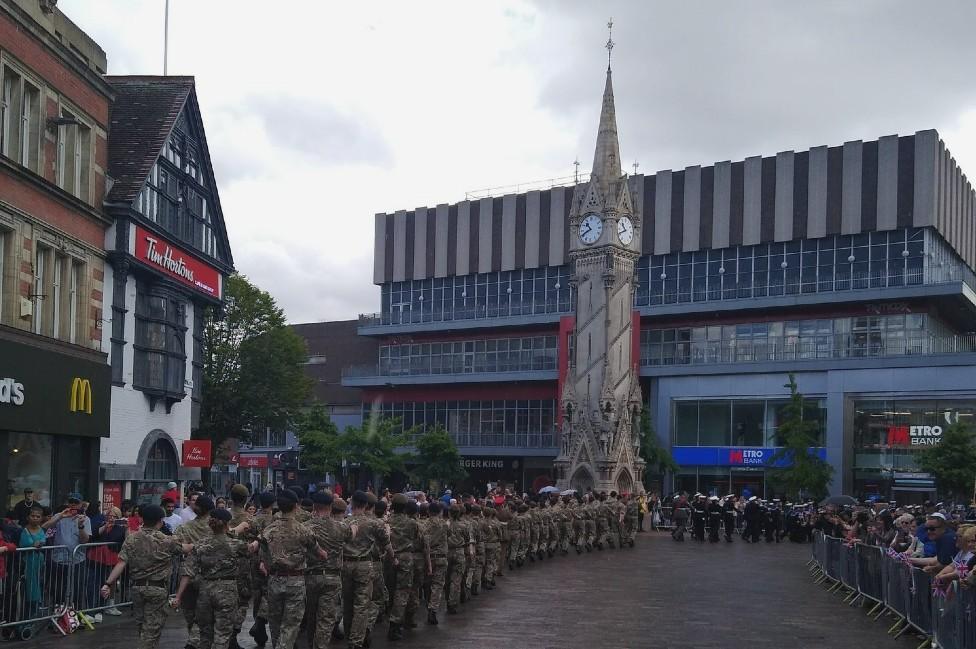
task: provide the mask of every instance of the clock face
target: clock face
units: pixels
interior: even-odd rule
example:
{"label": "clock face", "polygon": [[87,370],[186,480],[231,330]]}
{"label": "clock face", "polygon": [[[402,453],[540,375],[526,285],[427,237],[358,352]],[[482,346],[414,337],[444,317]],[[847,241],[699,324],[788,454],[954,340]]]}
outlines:
{"label": "clock face", "polygon": [[579,226],[579,238],[585,244],[591,244],[597,241],[602,234],[603,226],[603,221],[596,213],[590,213],[581,222]]}
{"label": "clock face", "polygon": [[619,241],[625,245],[629,245],[633,239],[634,235],[634,227],[632,222],[628,216],[622,216],[617,223],[617,233]]}

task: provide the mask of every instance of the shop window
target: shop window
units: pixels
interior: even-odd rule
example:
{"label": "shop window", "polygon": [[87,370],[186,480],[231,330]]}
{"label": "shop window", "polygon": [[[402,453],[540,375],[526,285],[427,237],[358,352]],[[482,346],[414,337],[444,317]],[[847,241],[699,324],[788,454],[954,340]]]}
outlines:
{"label": "shop window", "polygon": [[44,506],[51,506],[53,468],[53,437],[48,435],[11,432],[8,437],[9,458],[8,463],[8,508],[10,508],[23,497],[24,488],[34,489],[34,499]]}
{"label": "shop window", "polygon": [[729,446],[731,438],[730,424],[731,420],[731,401],[701,401],[699,409],[699,446]]}
{"label": "shop window", "polygon": [[674,408],[674,446],[694,446],[698,445],[698,401],[676,401]]}
{"label": "shop window", "polygon": [[184,388],[185,382],[186,356],[185,344],[187,332],[186,319],[186,304],[179,295],[158,287],[148,288],[140,285],[137,292],[136,311],[136,335],[134,345],[134,384],[136,388],[148,393],[153,399],[161,397],[166,399],[167,406],[186,397]]}
{"label": "shop window", "polygon": [[763,446],[765,441],[764,434],[765,401],[734,401],[732,407],[732,424],[733,446]]}

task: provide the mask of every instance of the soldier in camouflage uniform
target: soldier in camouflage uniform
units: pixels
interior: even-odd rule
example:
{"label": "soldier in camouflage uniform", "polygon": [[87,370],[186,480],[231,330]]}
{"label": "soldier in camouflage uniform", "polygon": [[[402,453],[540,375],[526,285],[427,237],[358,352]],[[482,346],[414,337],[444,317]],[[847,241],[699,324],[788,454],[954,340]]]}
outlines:
{"label": "soldier in camouflage uniform", "polygon": [[424,516],[418,516],[421,508],[416,501],[409,500],[406,506],[406,514],[418,522],[418,536],[413,545],[412,551],[414,568],[413,583],[407,603],[403,625],[407,628],[416,628],[415,612],[419,606],[420,593],[424,586],[426,579],[432,574],[432,564],[430,558],[430,551],[427,533],[427,524],[429,520],[426,516],[428,505],[424,503]]}
{"label": "soldier in camouflage uniform", "polygon": [[196,606],[196,619],[200,629],[200,649],[227,649],[232,639],[239,601],[238,582],[241,560],[247,554],[247,545],[242,541],[230,537],[227,532],[232,513],[225,509],[217,509],[207,518],[212,535],[195,544],[185,564],[185,568],[173,603],[178,607],[186,590],[193,580],[199,584]]}
{"label": "soldier in camouflage uniform", "polygon": [[612,490],[607,500],[608,514],[608,525],[610,540],[610,547],[622,548],[621,537],[621,518],[622,512],[617,492]]}
{"label": "soldier in camouflage uniform", "polygon": [[342,598],[345,611],[343,617],[350,649],[361,649],[366,641],[371,609],[372,588],[374,584],[372,554],[374,545],[384,550],[391,561],[396,561],[385,523],[366,513],[368,495],[361,491],[356,491],[352,496],[352,515],[346,519],[346,524],[357,528],[357,532],[352,539],[346,542],[343,548],[342,576],[343,588]]}
{"label": "soldier in camouflage uniform", "polygon": [[474,541],[470,529],[461,518],[462,508],[456,504],[450,506],[450,514],[448,538],[448,602],[447,607],[448,613],[454,614],[458,612],[457,606],[460,602],[465,579],[465,565],[468,557],[474,555]]}
{"label": "soldier in camouflage uniform", "polygon": [[596,522],[596,540],[595,545],[598,550],[603,550],[604,546],[609,543],[609,518],[606,503],[606,494],[601,492],[595,502],[594,510],[594,514]]}
{"label": "soldier in camouflage uniform", "polygon": [[431,583],[429,597],[427,602],[428,610],[428,624],[438,625],[437,611],[443,598],[448,567],[448,559],[449,547],[448,543],[449,527],[448,521],[443,515],[441,503],[434,501],[428,505],[429,517],[424,528],[429,553],[431,570],[430,579]]}
{"label": "soldier in camouflage uniform", "polygon": [[503,504],[497,511],[496,518],[500,525],[500,550],[498,559],[497,576],[503,576],[503,569],[506,564],[511,571],[512,565],[510,558],[510,553],[512,542],[512,515],[510,510]]}
{"label": "soldier in camouflage uniform", "polygon": [[635,545],[636,533],[638,529],[639,513],[639,504],[636,498],[631,494],[626,494],[624,501],[625,512],[624,517],[624,541],[629,544],[632,549]]}
{"label": "soldier in camouflage uniform", "polygon": [[501,542],[503,534],[503,525],[497,520],[495,507],[487,505],[484,509],[485,519],[485,558],[484,587],[488,590],[495,589],[495,578],[498,573],[501,548]]}
{"label": "soldier in camouflage uniform", "polygon": [[272,642],[275,649],[293,649],[304,613],[306,596],[305,581],[306,558],[309,551],[316,552],[323,559],[328,558],[327,553],[319,547],[313,533],[296,519],[297,498],[291,491],[283,490],[278,496],[277,501],[280,517],[264,528],[258,538],[261,550],[262,565],[268,576],[267,596],[268,602],[268,612]]}
{"label": "soldier in camouflage uniform", "polygon": [[[209,523],[210,512],[214,509],[214,504],[211,498],[204,495],[199,495],[192,506],[196,518],[179,526],[173,535],[182,543],[195,545],[212,535]],[[197,595],[200,587],[199,580],[191,578],[190,582],[186,588],[181,599],[181,605],[188,632],[187,649],[198,649],[200,640],[200,628],[196,621]],[[186,564],[185,561],[180,573],[181,577],[185,575]]]}
{"label": "soldier in camouflage uniform", "polygon": [[[253,597],[252,613],[254,617],[254,623],[249,633],[255,641],[258,647],[263,647],[269,638],[267,631],[267,599],[265,594],[267,587],[267,576],[259,570],[260,558],[259,554],[253,554],[250,560],[250,568]],[[271,492],[263,492],[258,497],[259,510],[251,519],[250,523],[251,531],[255,538],[275,519],[273,508],[275,497]]]}
{"label": "soldier in camouflage uniform", "polygon": [[342,549],[345,543],[353,538],[353,527],[344,525],[338,520],[332,519],[333,496],[323,491],[312,493],[313,509],[312,518],[305,525],[313,535],[319,547],[326,551],[327,557],[322,559],[317,551],[309,552],[306,561],[305,579],[306,591],[306,602],[305,613],[312,649],[324,649],[330,642],[338,617],[338,608],[342,585],[341,579]]}
{"label": "soldier in camouflage uniform", "polygon": [[[395,567],[389,558],[385,557],[380,546],[374,545],[372,553],[373,567],[372,565],[373,585],[371,600],[371,612],[369,618],[367,634],[371,632],[375,625],[381,621],[387,613],[390,602],[390,591],[386,581],[388,573],[392,574]],[[384,525],[388,537],[392,531],[386,521],[387,506],[386,501],[378,500],[374,494],[367,492],[368,502],[366,510],[367,514],[371,514]]]}
{"label": "soldier in camouflage uniform", "polygon": [[161,507],[150,505],[141,509],[143,524],[142,529],[127,536],[119,553],[119,561],[112,569],[101,589],[101,596],[106,599],[112,596],[118,579],[128,567],[131,584],[131,594],[133,611],[137,625],[137,649],[154,649],[158,647],[162,629],[166,619],[165,605],[167,601],[174,557],[190,550],[193,546],[181,544],[176,537],[164,535],[160,530],[165,512]]}
{"label": "soldier in camouflage uniform", "polygon": [[[238,583],[239,602],[234,621],[234,633],[230,645],[231,649],[238,649],[237,636],[240,632],[247,613],[247,609],[252,597],[251,564],[251,558],[245,555],[239,559]],[[230,493],[232,505],[230,510],[231,516],[229,527],[237,528],[243,523],[248,523],[247,528],[238,538],[249,543],[256,539],[256,534],[250,524],[252,517],[245,510],[245,506],[249,493],[246,486],[242,484],[235,484],[232,488]]]}
{"label": "soldier in camouflage uniform", "polygon": [[557,508],[559,520],[560,535],[559,536],[560,545],[559,547],[562,554],[567,556],[571,544],[575,542],[573,525],[574,521],[574,515],[569,503],[574,502],[571,496],[565,496]]}
{"label": "soldier in camouflage uniform", "polygon": [[390,611],[388,635],[388,640],[400,640],[403,636],[403,627],[406,608],[411,596],[411,591],[417,589],[419,585],[414,583],[414,550],[420,538],[420,532],[416,519],[406,514],[408,499],[404,494],[398,493],[392,497],[392,515],[389,522],[392,545],[397,558],[395,570],[393,605]]}
{"label": "soldier in camouflage uniform", "polygon": [[525,503],[518,505],[516,519],[519,532],[519,541],[516,556],[517,565],[521,567],[524,563],[525,558],[529,555],[531,544],[531,528],[529,516],[530,507]]}
{"label": "soldier in camouflage uniform", "polygon": [[472,565],[470,590],[473,595],[479,595],[484,578],[486,563],[486,520],[483,515],[481,506],[477,504],[473,504],[471,508],[469,525],[471,525],[475,540],[475,557]]}

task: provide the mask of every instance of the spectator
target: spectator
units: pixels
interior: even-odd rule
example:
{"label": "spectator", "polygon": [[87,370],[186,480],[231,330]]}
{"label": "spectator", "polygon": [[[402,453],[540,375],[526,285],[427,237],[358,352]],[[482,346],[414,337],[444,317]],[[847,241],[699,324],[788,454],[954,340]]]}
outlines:
{"label": "spectator", "polygon": [[[50,582],[53,590],[52,595],[57,604],[73,604],[78,607],[84,607],[84,586],[86,582],[85,567],[85,553],[75,551],[78,545],[88,543],[92,535],[90,520],[85,513],[87,503],[82,503],[80,494],[73,493],[68,496],[64,509],[53,516],[41,526],[45,529],[54,528],[53,545],[65,547],[52,550],[52,573]],[[74,585],[73,592],[68,593],[69,575],[72,568],[76,571],[72,581]]]}
{"label": "spectator", "polygon": [[165,514],[163,521],[162,531],[168,535],[173,534],[183,523],[183,519],[176,511],[176,503],[172,499],[164,498],[161,504],[164,510]]}
{"label": "spectator", "polygon": [[173,481],[169,481],[167,485],[167,490],[162,495],[162,499],[170,498],[174,503],[178,503],[180,499],[180,494],[177,488],[177,483]]}
{"label": "spectator", "polygon": [[13,511],[13,517],[18,523],[22,527],[26,525],[30,511],[34,508],[37,503],[34,499],[34,492],[32,488],[28,487],[24,489],[24,499],[15,504]]}
{"label": "spectator", "polygon": [[46,532],[41,526],[44,515],[43,511],[40,507],[35,505],[29,512],[26,523],[21,532],[18,544],[20,548],[34,548],[35,552],[26,553],[23,565],[23,569],[25,578],[24,609],[21,613],[21,619],[29,619],[35,617],[42,601],[41,580],[41,572],[45,561],[44,555],[40,550],[46,543]]}
{"label": "spectator", "polygon": [[[103,524],[96,529],[95,541],[99,543],[106,543],[110,545],[97,545],[91,548],[88,553],[89,587],[89,595],[93,602],[97,602],[98,592],[105,579],[119,560],[118,553],[126,537],[127,527],[126,522],[121,519],[121,511],[115,507],[110,507],[106,513]],[[119,617],[123,613],[116,609],[114,597],[106,602],[109,608],[105,609],[105,614]],[[100,616],[96,615],[97,622]]]}
{"label": "spectator", "polygon": [[215,504],[215,508],[218,509],[226,509],[227,507],[225,498],[221,497],[217,497]]}
{"label": "spectator", "polygon": [[937,574],[945,567],[951,565],[956,554],[956,537],[954,532],[947,527],[945,516],[937,512],[928,515],[924,527],[925,532],[932,543],[932,550],[927,544],[924,558],[911,558],[912,564],[923,569],[930,574]]}
{"label": "spectator", "polygon": [[193,511],[193,507],[199,495],[197,492],[192,492],[188,494],[187,500],[179,511],[179,512],[184,524],[196,518],[195,512]]}
{"label": "spectator", "polygon": [[894,551],[901,553],[911,551],[916,544],[917,540],[913,533],[915,528],[914,523],[914,517],[910,514],[905,513],[897,518],[894,523],[895,534],[889,545]]}
{"label": "spectator", "polygon": [[976,525],[963,525],[956,531],[956,544],[957,552],[953,558],[952,563],[944,567],[937,575],[936,581],[947,582],[966,576],[972,569],[976,560]]}

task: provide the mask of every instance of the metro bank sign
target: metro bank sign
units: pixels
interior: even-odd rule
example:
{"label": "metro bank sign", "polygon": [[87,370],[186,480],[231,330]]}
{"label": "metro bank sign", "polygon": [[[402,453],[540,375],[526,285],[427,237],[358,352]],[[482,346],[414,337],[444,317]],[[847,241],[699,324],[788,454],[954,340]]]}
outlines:
{"label": "metro bank sign", "polygon": [[[672,456],[676,463],[683,466],[737,466],[758,468],[767,467],[779,468],[787,466],[792,462],[787,458],[774,458],[779,449],[771,447],[690,447],[674,446],[672,450]],[[822,447],[808,449],[810,454],[826,461],[826,449]]]}
{"label": "metro bank sign", "polygon": [[728,464],[733,465],[758,466],[765,466],[772,453],[767,453],[767,449],[730,449]]}
{"label": "metro bank sign", "polygon": [[132,253],[140,262],[160,272],[171,279],[206,295],[218,299],[222,298],[222,276],[218,270],[170,243],[158,235],[136,225],[134,229],[134,249]]}

